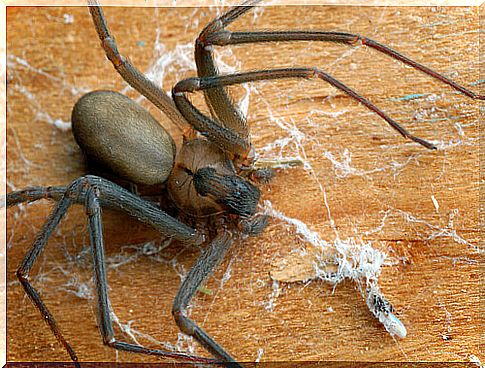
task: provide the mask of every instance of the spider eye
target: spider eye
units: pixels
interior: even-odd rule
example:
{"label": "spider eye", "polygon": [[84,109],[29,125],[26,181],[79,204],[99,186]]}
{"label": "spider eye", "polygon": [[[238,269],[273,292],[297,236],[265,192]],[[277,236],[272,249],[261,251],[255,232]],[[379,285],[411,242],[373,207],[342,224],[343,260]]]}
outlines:
{"label": "spider eye", "polygon": [[193,177],[194,185],[199,195],[210,197],[219,204],[224,206],[229,213],[236,214],[242,217],[251,217],[255,212],[260,196],[260,192],[258,188],[237,175],[221,175],[213,168],[207,167],[198,170]]}

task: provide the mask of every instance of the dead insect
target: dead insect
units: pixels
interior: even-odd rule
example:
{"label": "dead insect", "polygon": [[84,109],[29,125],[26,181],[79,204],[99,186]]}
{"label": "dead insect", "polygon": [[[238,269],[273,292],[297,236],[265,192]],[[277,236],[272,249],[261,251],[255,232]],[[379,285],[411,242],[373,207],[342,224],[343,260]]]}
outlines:
{"label": "dead insect", "polygon": [[[29,273],[53,232],[72,204],[79,203],[85,205],[93,254],[98,307],[100,319],[99,327],[104,343],[116,349],[177,359],[206,363],[222,361],[231,366],[240,366],[233,357],[217,343],[187,315],[186,310],[193,296],[223,258],[233,241],[239,234],[258,235],[267,224],[267,217],[255,214],[260,198],[257,179],[268,180],[271,176],[269,169],[254,169],[256,157],[250,139],[250,131],[245,119],[225,90],[226,86],[256,81],[295,78],[317,78],[333,86],[376,113],[402,135],[429,149],[436,149],[434,145],[410,133],[369,101],[321,69],[303,67],[265,70],[219,75],[213,57],[213,47],[249,43],[301,41],[335,42],[350,45],[362,44],[396,59],[433,77],[471,98],[483,100],[484,96],[476,94],[428,68],[371,39],[350,33],[314,31],[244,32],[231,32],[225,28],[257,4],[256,0],[232,8],[206,26],[195,42],[195,57],[199,77],[185,79],[174,86],[171,98],[131,64],[118,51],[101,9],[96,3],[90,3],[90,11],[104,51],[120,75],[133,87],[160,109],[176,124],[183,127],[189,124],[199,133],[188,133],[182,149],[177,153],[172,138],[147,111],[125,96],[111,91],[97,91],[86,94],[75,104],[72,115],[73,133],[77,142],[89,160],[109,169],[116,176],[135,184],[153,185],[166,183],[171,198],[177,207],[188,216],[201,217],[218,215],[222,218],[212,240],[161,210],[152,203],[106,179],[91,175],[80,177],[67,186],[31,188],[7,194],[7,206],[46,198],[55,199],[57,203],[18,270],[17,275],[25,290],[73,361],[79,360],[76,354],[64,337],[51,314],[29,280]],[[193,337],[214,356],[215,360],[182,353],[147,348],[116,340],[113,328],[113,323],[109,308],[108,287],[106,276],[101,213],[101,207],[113,208],[124,212],[150,225],[168,237],[189,244],[209,243],[207,247],[186,276],[173,302],[172,314],[181,331]],[[205,116],[187,99],[187,93],[203,91],[214,117]]]}

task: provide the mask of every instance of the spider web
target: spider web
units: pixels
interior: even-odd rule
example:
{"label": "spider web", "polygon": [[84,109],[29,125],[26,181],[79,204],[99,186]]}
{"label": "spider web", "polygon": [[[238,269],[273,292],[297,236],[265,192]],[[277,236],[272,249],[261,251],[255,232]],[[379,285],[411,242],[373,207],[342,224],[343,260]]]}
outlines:
{"label": "spider web", "polygon": [[[300,160],[303,166],[279,171],[273,183],[264,188],[260,211],[273,219],[261,238],[241,241],[192,304],[191,315],[226,347],[217,316],[225,312],[228,321],[248,326],[248,320],[240,321],[236,311],[250,304],[256,323],[240,343],[241,352],[228,350],[249,360],[278,360],[291,359],[321,359],[316,330],[345,346],[337,357],[327,355],[324,359],[373,360],[368,348],[384,350],[379,360],[457,360],[480,363],[478,348],[471,342],[479,333],[473,327],[463,339],[455,333],[463,323],[477,324],[478,281],[468,281],[469,274],[477,276],[483,251],[478,244],[478,203],[472,201],[478,194],[478,173],[461,174],[460,165],[470,168],[478,158],[477,104],[405,67],[364,48],[304,43],[287,46],[256,46],[217,49],[217,61],[222,73],[251,69],[290,66],[318,66],[357,89],[414,132],[439,146],[437,155],[400,138],[377,117],[319,81],[292,81],[253,83],[230,90],[250,122],[253,142],[262,161]],[[77,49],[77,55],[65,45],[56,55],[36,55],[18,40],[19,46],[8,54],[9,87],[8,186],[12,190],[31,185],[65,184],[83,173],[79,152],[69,134],[69,106],[85,92],[101,87],[91,61],[91,74],[65,72],[72,60],[88,52]],[[261,8],[234,24],[231,29],[290,29],[305,28],[355,31],[388,44],[417,59],[432,53],[430,66],[464,84],[479,86],[477,20],[476,8],[454,8],[350,8],[343,19],[332,9],[310,7],[296,10],[300,17],[282,27],[278,8]],[[107,214],[108,267],[114,320],[126,339],[138,344],[200,354],[205,351],[174,328],[162,325],[174,339],[160,337],[161,326],[147,326],[143,321],[151,312],[142,310],[123,291],[137,273],[150,274],[150,285],[178,284],[201,250],[170,245],[163,239],[138,241],[139,234],[128,240],[113,233],[124,223]],[[121,51],[166,91],[180,79],[194,75],[193,40],[203,24],[221,11],[216,7],[209,9],[154,9],[152,16],[160,24],[155,29],[127,22],[115,29],[116,19],[106,12]],[[39,265],[34,282],[47,300],[66,299],[79,309],[79,299],[93,299],[88,240],[81,209],[74,209],[57,232]],[[49,205],[23,205],[9,215],[8,240],[10,263],[16,265],[27,248],[49,212]],[[46,28],[61,29],[70,37],[72,27],[90,27],[84,15],[69,8],[48,10],[41,16]],[[375,313],[391,335],[402,335],[405,327],[410,336],[403,340],[385,338],[385,328],[373,323],[373,296],[382,296],[397,308],[394,314]],[[133,97],[156,114],[146,101],[120,82],[110,65],[102,65],[115,81],[103,81],[103,88],[112,88]],[[164,305],[167,316],[174,290],[157,290],[157,295],[145,294]],[[467,59],[451,53],[456,38],[468,35]],[[167,32],[164,19],[180,24],[177,35],[188,34],[186,42]],[[9,299],[21,299],[17,280],[9,279]],[[433,339],[434,343],[422,352],[414,352],[412,342]],[[270,323],[281,325],[277,336],[265,337],[266,328]],[[223,305],[228,293],[239,293],[238,305]],[[20,310],[35,319],[37,314],[25,299]],[[289,304],[296,303],[308,316],[291,315]],[[108,349],[96,359],[113,360],[114,351]],[[94,318],[96,305],[91,302],[84,315]],[[22,123],[21,112],[33,118],[29,125]],[[46,90],[51,92],[54,103],[44,100]],[[352,344],[352,337],[366,340],[366,344]],[[410,23],[412,35],[401,25]],[[68,318],[60,316],[60,323],[69,324]],[[282,338],[286,333],[296,336],[289,340]],[[202,97],[193,98],[201,107]],[[32,25],[32,35],[39,31]]]}

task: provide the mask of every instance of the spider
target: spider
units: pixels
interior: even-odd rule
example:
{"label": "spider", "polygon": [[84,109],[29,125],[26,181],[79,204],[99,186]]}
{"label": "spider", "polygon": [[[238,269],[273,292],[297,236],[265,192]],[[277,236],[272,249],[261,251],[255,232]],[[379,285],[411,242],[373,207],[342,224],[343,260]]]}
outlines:
{"label": "spider", "polygon": [[[299,40],[331,41],[354,44],[357,40],[355,35],[317,32],[239,33],[228,39],[228,31],[217,29],[221,21],[226,26],[249,10],[253,4],[249,3],[245,6],[232,9],[206,27],[196,43],[196,54],[200,79],[193,78],[182,81],[175,86],[172,94],[177,109],[164,93],[155,87],[131,66],[125,68],[110,35],[100,9],[91,7],[93,17],[107,55],[124,78],[177,123],[184,125],[189,122],[205,138],[194,138],[188,134],[187,142],[173,165],[174,147],[169,137],[155,128],[148,128],[150,119],[130,101],[112,92],[97,92],[86,95],[77,104],[73,113],[74,132],[79,143],[89,157],[105,166],[109,166],[115,173],[135,183],[153,184],[152,180],[167,181],[174,201],[183,211],[196,217],[225,212],[220,230],[184,281],[174,303],[173,313],[182,331],[192,335],[219,360],[233,362],[233,358],[192,323],[184,314],[184,310],[199,285],[211,272],[231,244],[231,236],[241,233],[256,235],[264,229],[265,217],[253,218],[260,194],[254,182],[264,173],[252,169],[254,158],[246,124],[221,86],[265,79],[317,77],[327,81],[379,114],[403,135],[428,148],[435,148],[432,144],[409,133],[357,94],[320,70],[311,68],[298,68],[246,73],[219,77],[211,64],[211,46],[255,41]],[[101,314],[100,327],[105,343],[116,348],[196,361],[209,361],[198,357],[146,349],[113,340],[108,309],[106,277],[103,272],[103,249],[99,206],[118,207],[126,206],[128,212],[155,227],[163,233],[181,241],[198,244],[204,241],[204,237],[131,193],[102,178],[88,176],[77,180],[67,187],[39,188],[8,194],[8,205],[45,197],[56,199],[59,203],[34,244],[35,251],[29,252],[18,272],[19,277],[27,292],[75,361],[77,356],[65,340],[27,279],[28,273],[45,242],[49,231],[55,227],[56,215],[62,216],[70,200],[85,203],[90,221],[90,233],[95,251],[96,283]],[[154,176],[147,175],[147,170],[126,162],[128,169],[117,167],[120,157],[112,158],[105,152],[101,152],[102,144],[96,141],[98,124],[109,119],[100,115],[90,116],[95,113],[92,102],[109,106],[106,110],[120,122],[125,113],[119,115],[111,108],[115,104],[135,113],[146,125],[132,131],[161,144],[159,153],[150,150],[146,153],[157,155],[167,161]],[[203,89],[213,113],[228,129],[222,128],[196,110],[186,98],[186,93]],[[213,170],[214,162],[198,170],[187,166],[200,158],[212,156],[217,156],[216,161],[221,164],[222,176]],[[473,98],[483,98],[413,62],[400,59],[426,72]],[[194,185],[190,200],[177,192],[179,183]],[[367,39],[360,41],[399,59],[399,55]],[[126,161],[134,157],[123,151],[120,156],[126,155]],[[191,151],[203,150],[190,158]],[[126,149],[125,141],[120,141],[119,146]],[[143,151],[145,162],[150,158]],[[169,172],[172,165],[176,171]],[[149,147],[139,146],[140,150]]]}

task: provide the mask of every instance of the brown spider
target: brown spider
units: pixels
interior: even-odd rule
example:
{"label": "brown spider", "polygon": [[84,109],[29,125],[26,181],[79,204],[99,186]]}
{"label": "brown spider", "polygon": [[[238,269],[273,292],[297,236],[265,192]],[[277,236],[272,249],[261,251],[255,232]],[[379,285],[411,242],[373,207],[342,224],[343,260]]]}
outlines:
{"label": "brown spider", "polygon": [[[221,86],[259,80],[289,78],[320,78],[357,100],[382,117],[404,136],[428,148],[435,148],[432,144],[412,135],[362,97],[321,70],[313,68],[290,68],[242,73],[225,76],[218,76],[212,60],[212,46],[240,43],[299,40],[330,41],[351,44],[361,42],[424,71],[473,98],[484,98],[368,39],[342,33],[320,32],[251,32],[231,33],[224,28],[254,5],[249,3],[244,7],[234,8],[207,26],[196,42],[196,58],[200,78],[190,78],[178,83],[173,90],[174,102],[119,55],[99,8],[91,8],[96,27],[107,55],[124,79],[162,110],[176,124],[190,123],[204,138],[189,137],[173,164],[175,147],[170,137],[139,107],[130,100],[113,92],[93,92],[83,97],[76,105],[73,112],[73,131],[77,141],[91,160],[109,169],[118,176],[136,184],[158,184],[166,182],[172,199],[184,213],[197,217],[226,213],[220,230],[184,281],[174,302],[173,315],[182,331],[194,337],[219,360],[233,362],[233,358],[191,321],[185,314],[185,308],[201,283],[206,279],[231,245],[231,233],[259,234],[266,222],[264,217],[254,217],[260,193],[254,183],[261,173],[253,169],[254,155],[245,121]],[[33,188],[8,194],[8,205],[47,197],[60,201],[18,271],[18,275],[26,291],[50,325],[53,331],[69,352],[73,360],[77,359],[74,352],[63,338],[52,317],[26,278],[49,236],[72,201],[85,203],[90,221],[90,232],[94,253],[101,332],[105,343],[118,349],[205,362],[210,360],[194,356],[144,348],[115,340],[109,314],[106,276],[103,269],[103,248],[100,206],[113,207],[122,210],[154,227],[161,232],[183,242],[198,244],[204,240],[202,235],[129,192],[102,178],[87,176],[76,180],[69,187]],[[201,114],[186,98],[186,93],[203,90],[213,113],[224,126]],[[109,132],[109,128],[123,135],[109,135],[109,146],[100,132]],[[119,128],[127,119],[130,123]]]}

